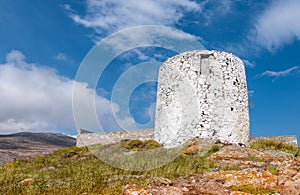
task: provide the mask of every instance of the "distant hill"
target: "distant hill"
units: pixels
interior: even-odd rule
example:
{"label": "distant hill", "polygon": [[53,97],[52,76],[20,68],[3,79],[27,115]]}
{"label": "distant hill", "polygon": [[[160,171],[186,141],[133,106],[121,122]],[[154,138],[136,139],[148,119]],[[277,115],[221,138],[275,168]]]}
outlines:
{"label": "distant hill", "polygon": [[23,133],[18,133],[6,135],[0,135],[0,165],[15,159],[33,156],[34,155],[45,154],[50,153],[61,148],[71,147],[76,145],[76,139],[59,133],[41,133],[21,132]]}

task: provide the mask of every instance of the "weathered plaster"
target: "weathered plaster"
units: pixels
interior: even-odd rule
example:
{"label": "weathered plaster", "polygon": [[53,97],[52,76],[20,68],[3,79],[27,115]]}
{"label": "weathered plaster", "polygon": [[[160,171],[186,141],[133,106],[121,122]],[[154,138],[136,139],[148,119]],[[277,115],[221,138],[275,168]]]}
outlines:
{"label": "weathered plaster", "polygon": [[199,50],[195,51],[185,52],[170,58],[160,66],[158,82],[157,100],[156,104],[155,139],[167,147],[177,146],[189,139],[194,137],[215,139],[222,142],[247,144],[250,138],[249,133],[248,96],[244,64],[240,59],[229,53],[216,51]]}

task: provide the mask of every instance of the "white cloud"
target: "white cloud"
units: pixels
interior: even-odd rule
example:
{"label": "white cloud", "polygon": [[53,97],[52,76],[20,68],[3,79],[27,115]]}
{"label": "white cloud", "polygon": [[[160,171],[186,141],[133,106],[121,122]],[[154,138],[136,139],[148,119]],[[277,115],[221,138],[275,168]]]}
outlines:
{"label": "white cloud", "polygon": [[192,50],[197,48],[199,49],[203,47],[199,43],[198,38],[194,36],[184,32],[171,28],[164,27],[160,26],[142,26],[119,32],[118,34],[114,34],[105,39],[101,43],[101,47],[109,48],[108,51],[112,53],[112,52],[117,53],[126,51],[129,48],[136,48],[142,46],[154,46],[166,48],[175,51],[182,50],[186,51],[187,50]]}
{"label": "white cloud", "polygon": [[[62,131],[66,129],[72,129],[75,134],[76,128],[74,122],[72,108],[72,97],[73,85],[75,81],[62,76],[58,75],[55,70],[41,65],[27,63],[23,54],[19,51],[13,50],[6,56],[6,63],[0,65],[0,113],[0,133],[10,133],[24,131]],[[100,96],[96,95],[95,99],[97,111],[100,117],[105,117],[106,119],[102,125],[103,127],[112,129],[117,127],[113,120],[109,110],[111,106],[110,101]],[[75,82],[81,86],[79,93],[83,96],[78,101],[86,102],[86,98],[93,98],[94,90],[89,88],[86,84]],[[116,111],[118,111],[117,105],[113,105]]]}
{"label": "white cloud", "polygon": [[[120,30],[132,27],[148,25],[162,25],[176,28],[181,25],[187,26],[191,23],[197,23],[201,25],[210,25],[216,18],[221,18],[231,12],[234,2],[231,0],[225,0],[221,1],[215,0],[205,0],[200,2],[192,0],[141,0],[137,1],[133,0],[128,0],[124,1],[118,0],[85,0],[86,10],[85,8],[85,13],[80,13],[72,8],[70,4],[65,4],[64,7],[67,11],[69,16],[76,23],[93,30],[93,32],[90,36],[95,43],[97,43],[104,38]],[[134,45],[145,42],[150,43],[149,40],[155,40],[160,43],[159,37],[153,37],[152,34],[157,35],[157,33],[149,31],[143,32],[139,30],[138,32],[132,33],[126,37],[115,37],[114,43],[110,42],[114,49],[120,49],[125,47],[129,44]],[[202,43],[205,41],[200,37],[188,37],[188,33],[170,32],[172,35],[169,34],[164,37],[171,37],[175,39],[188,39],[186,40],[197,39]],[[194,20],[184,20],[187,16],[193,14],[194,16]],[[146,54],[138,56],[142,59],[149,57]],[[157,32],[163,36],[164,36],[165,30],[164,32]],[[195,49],[194,47],[189,50]]]}
{"label": "white cloud", "polygon": [[272,77],[278,78],[279,77],[286,77],[290,75],[295,72],[298,72],[299,74],[299,66],[295,66],[293,67],[292,67],[288,69],[281,71],[266,71],[259,75],[259,77],[267,76]]}
{"label": "white cloud", "polygon": [[141,1],[131,0],[122,1],[116,0],[87,0],[87,8],[85,16],[81,16],[76,13],[69,5],[65,5],[65,8],[70,11],[70,17],[77,23],[94,29],[96,33],[100,34],[107,31],[111,32],[125,28],[132,27],[140,25],[172,25],[178,23],[181,18],[183,17],[186,12],[197,11],[201,11],[201,6],[194,1],[188,0],[166,0],[162,1],[156,0],[139,0]]}
{"label": "white cloud", "polygon": [[55,59],[59,61],[67,61],[68,59],[68,57],[63,53],[59,53],[53,57],[55,58]]}
{"label": "white cloud", "polygon": [[215,18],[224,16],[231,12],[232,7],[234,3],[232,0],[221,0],[223,1],[217,0],[204,0],[206,1],[202,1],[200,4],[202,8],[202,12],[203,18],[201,21],[204,25],[209,25]]}
{"label": "white cloud", "polygon": [[300,40],[300,24],[298,20],[300,17],[300,0],[278,0],[272,2],[270,6],[259,16],[257,21],[254,26],[254,30],[250,36],[251,40],[252,39],[261,46],[271,51],[274,51],[279,48],[283,46],[296,40]]}
{"label": "white cloud", "polygon": [[[92,36],[95,42],[109,34],[125,28],[133,27],[143,25],[162,25],[174,27],[176,25],[180,25],[182,18],[191,13],[195,13],[197,19],[193,21],[188,21],[190,23],[202,23],[203,25],[207,25],[211,23],[211,21],[218,17],[223,16],[231,12],[233,1],[229,0],[217,1],[219,0],[206,0],[199,2],[191,0],[166,0],[162,1],[158,0],[128,0],[124,1],[116,0],[86,0],[86,14],[78,14],[69,4],[65,4],[64,7],[68,12],[73,21],[86,27],[94,29],[95,35]],[[184,20],[185,26],[187,21]]]}
{"label": "white cloud", "polygon": [[255,67],[255,62],[254,62],[244,59],[241,60],[244,62],[245,66],[252,68]]}
{"label": "white cloud", "polygon": [[25,65],[24,60],[25,60],[25,56],[20,52],[16,50],[12,50],[8,55],[7,53],[6,60],[8,63],[12,63],[16,65],[20,65],[24,66]]}

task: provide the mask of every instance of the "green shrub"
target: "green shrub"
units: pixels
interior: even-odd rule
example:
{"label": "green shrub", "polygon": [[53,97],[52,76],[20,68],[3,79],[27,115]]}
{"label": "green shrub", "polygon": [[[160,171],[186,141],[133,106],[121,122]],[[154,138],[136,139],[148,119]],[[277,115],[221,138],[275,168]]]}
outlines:
{"label": "green shrub", "polygon": [[78,147],[74,146],[69,148],[63,149],[61,149],[54,152],[53,155],[58,156],[62,156],[69,157],[73,155],[78,153],[87,152],[88,150],[88,148],[84,147]]}
{"label": "green shrub", "polygon": [[155,149],[161,147],[161,144],[154,140],[145,140],[143,144],[143,148],[147,149],[145,150],[151,149]]}
{"label": "green shrub", "polygon": [[257,162],[262,162],[263,160],[262,159],[255,156],[249,156],[247,159],[247,160]]}
{"label": "green shrub", "polygon": [[21,166],[29,162],[28,159],[18,159],[14,161],[13,160],[13,164],[17,166]]}
{"label": "green shrub", "polygon": [[277,167],[272,165],[268,165],[270,166],[267,166],[267,171],[268,171],[273,174],[278,174],[279,171]]}
{"label": "green shrub", "polygon": [[241,186],[233,186],[230,188],[234,191],[240,191],[245,192],[250,194],[254,194],[257,195],[255,194],[265,195],[274,194],[278,192],[278,190],[274,189],[268,189],[261,187],[256,187],[247,185],[243,185]]}
{"label": "green shrub", "polygon": [[102,148],[104,146],[101,144],[96,144],[88,146],[88,149],[93,152],[94,150],[94,152]]}
{"label": "green shrub", "polygon": [[300,148],[297,148],[297,150],[295,154],[296,157],[300,156]]}
{"label": "green shrub", "polygon": [[210,155],[219,151],[220,151],[221,147],[220,145],[214,145],[208,150],[208,154]]}
{"label": "green shrub", "polygon": [[293,154],[296,154],[298,150],[299,149],[295,146],[290,144],[286,144],[286,143],[273,140],[265,139],[258,139],[250,144],[250,148],[257,149],[264,149],[277,150]]}
{"label": "green shrub", "polygon": [[123,139],[125,140],[121,140],[121,146],[124,148],[135,151],[145,150],[149,150],[156,149],[162,146],[157,142],[154,140],[144,140],[146,141],[137,140]]}

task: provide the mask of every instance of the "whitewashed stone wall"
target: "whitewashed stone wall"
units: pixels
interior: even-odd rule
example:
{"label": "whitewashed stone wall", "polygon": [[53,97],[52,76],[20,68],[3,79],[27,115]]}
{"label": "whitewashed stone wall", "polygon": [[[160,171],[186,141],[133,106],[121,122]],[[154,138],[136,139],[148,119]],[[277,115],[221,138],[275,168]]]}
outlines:
{"label": "whitewashed stone wall", "polygon": [[86,130],[78,129],[77,132],[77,139],[76,146],[79,147],[84,147],[97,144],[107,145],[119,142],[123,139],[131,139],[146,140],[153,139],[154,137],[154,129],[131,130],[116,131],[110,132],[97,132],[93,133]]}
{"label": "whitewashed stone wall", "polygon": [[249,132],[248,96],[244,66],[240,59],[229,53],[216,51],[199,50],[197,51],[184,52],[169,59],[161,65],[159,72],[156,111],[155,129],[154,138],[166,147],[178,146],[187,140],[196,137],[214,139],[223,142],[247,144],[250,138]]}

